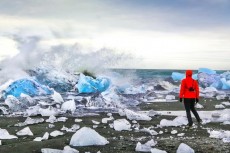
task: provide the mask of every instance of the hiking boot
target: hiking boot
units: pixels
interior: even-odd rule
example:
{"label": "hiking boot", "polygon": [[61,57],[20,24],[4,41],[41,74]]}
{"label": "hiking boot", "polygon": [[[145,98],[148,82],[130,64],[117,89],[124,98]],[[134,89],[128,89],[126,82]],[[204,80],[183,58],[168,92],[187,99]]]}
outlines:
{"label": "hiking boot", "polygon": [[193,125],[188,125],[184,128],[188,129],[192,129],[193,127]]}
{"label": "hiking boot", "polygon": [[199,125],[202,124],[202,120],[201,119],[197,121]]}

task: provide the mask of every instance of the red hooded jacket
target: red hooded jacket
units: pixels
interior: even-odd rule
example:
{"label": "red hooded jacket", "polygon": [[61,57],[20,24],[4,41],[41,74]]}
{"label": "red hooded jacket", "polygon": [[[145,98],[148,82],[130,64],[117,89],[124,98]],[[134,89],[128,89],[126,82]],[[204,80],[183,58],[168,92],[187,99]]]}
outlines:
{"label": "red hooded jacket", "polygon": [[[186,73],[186,78],[182,80],[181,84],[179,97],[182,98],[197,98],[198,100],[199,96],[199,86],[196,80],[192,79],[192,70],[187,70]],[[192,87],[196,90],[194,91],[189,91],[189,88]]]}

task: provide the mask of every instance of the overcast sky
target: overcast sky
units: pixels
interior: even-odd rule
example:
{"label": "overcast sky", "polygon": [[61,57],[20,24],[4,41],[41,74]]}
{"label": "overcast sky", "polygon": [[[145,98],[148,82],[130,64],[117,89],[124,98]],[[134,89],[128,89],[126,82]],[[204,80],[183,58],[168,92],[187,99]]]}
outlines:
{"label": "overcast sky", "polygon": [[5,0],[0,0],[0,59],[14,56],[20,52],[17,46],[18,44],[14,36],[21,37],[38,36],[41,40],[39,45],[46,47],[59,44],[68,45],[77,43],[90,52],[104,47],[128,54],[136,58],[134,63],[122,65],[126,68],[189,69],[196,69],[200,67],[206,67],[214,69],[225,69],[230,70],[230,0],[17,0],[13,1]]}

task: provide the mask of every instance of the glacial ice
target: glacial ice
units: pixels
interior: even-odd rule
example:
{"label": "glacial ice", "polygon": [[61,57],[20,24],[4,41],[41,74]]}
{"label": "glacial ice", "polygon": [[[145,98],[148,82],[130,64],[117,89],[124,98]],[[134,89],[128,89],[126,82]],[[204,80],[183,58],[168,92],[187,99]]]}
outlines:
{"label": "glacial ice", "polygon": [[77,88],[79,93],[95,93],[102,92],[108,89],[110,85],[110,80],[107,78],[101,78],[93,79],[93,78],[89,76],[85,76],[85,75],[81,73],[80,76],[80,77],[76,86]]}
{"label": "glacial ice", "polygon": [[61,107],[61,110],[66,111],[64,112],[70,111],[71,113],[75,113],[74,112],[76,109],[76,105],[74,100],[70,100],[65,102],[64,102]]}
{"label": "glacial ice", "polygon": [[126,130],[130,131],[131,129],[131,124],[125,119],[118,119],[113,122],[113,126],[116,131],[121,131]]}
{"label": "glacial ice", "polygon": [[198,73],[204,73],[212,75],[210,74],[216,74],[216,71],[206,68],[199,68]]}
{"label": "glacial ice", "polygon": [[163,127],[172,126],[176,126],[187,125],[188,123],[187,118],[182,116],[179,116],[177,117],[173,120],[162,119],[160,122],[160,125]]}
{"label": "glacial ice", "polygon": [[37,137],[32,141],[37,141],[48,140],[49,136],[49,133],[47,132],[42,136],[44,137]]}
{"label": "glacial ice", "polygon": [[32,70],[29,72],[31,76],[35,77],[36,80],[40,83],[50,87],[51,88],[58,92],[66,92],[72,90],[77,81],[78,77],[77,75],[72,74],[65,71],[60,70],[56,69],[53,67],[39,67],[41,68],[37,68],[33,70]]}
{"label": "glacial ice", "polygon": [[151,153],[168,153],[166,151],[155,148],[152,148],[151,151]]}
{"label": "glacial ice", "polygon": [[55,91],[53,91],[53,94],[51,96],[53,100],[57,103],[61,103],[60,104],[64,102],[64,101],[61,95],[59,95],[61,94]]}
{"label": "glacial ice", "polygon": [[[173,72],[171,76],[174,81],[180,81],[184,79],[185,78],[185,74],[184,73],[174,72]],[[198,74],[193,74],[192,77],[193,79],[197,80],[198,78]]]}
{"label": "glacial ice", "polygon": [[158,133],[150,127],[148,128],[143,127],[145,128],[138,130],[141,132],[145,132],[150,134],[151,135],[158,135]]}
{"label": "glacial ice", "polygon": [[195,151],[189,146],[187,144],[181,143],[178,148],[176,153],[195,153]]}
{"label": "glacial ice", "polygon": [[84,127],[79,130],[72,136],[70,141],[70,145],[75,146],[83,146],[100,145],[105,145],[109,143],[110,142],[105,138],[99,134],[94,130],[88,127]]}
{"label": "glacial ice", "polygon": [[50,115],[56,116],[59,112],[57,109],[51,106],[50,106],[46,109],[40,108],[39,111],[42,116],[52,116]]}
{"label": "glacial ice", "polygon": [[139,141],[136,146],[135,151],[142,152],[150,152],[153,146],[154,146],[158,143],[152,139],[151,140],[145,143],[146,144],[141,144]]}
{"label": "glacial ice", "polygon": [[1,129],[0,127],[0,139],[16,139],[19,137],[12,135],[10,135],[6,129]]}
{"label": "glacial ice", "polygon": [[31,79],[20,79],[15,81],[6,88],[3,92],[3,97],[6,99],[8,95],[12,95],[17,98],[20,97],[20,96],[22,93],[28,95],[32,97],[37,96],[45,95],[49,95],[53,94],[53,90],[43,85],[42,85],[35,81]]}
{"label": "glacial ice", "polygon": [[33,134],[30,129],[29,127],[26,127],[16,133],[17,135],[21,136],[30,135],[28,136],[33,136]]}
{"label": "glacial ice", "polygon": [[128,109],[126,109],[124,110],[126,115],[129,120],[142,120],[151,121],[149,120],[153,119],[145,114],[138,113]]}
{"label": "glacial ice", "polygon": [[51,131],[50,136],[55,137],[59,136],[60,135],[64,135],[64,133],[60,131],[56,130],[52,132]]}
{"label": "glacial ice", "polygon": [[229,143],[230,141],[230,131],[220,130],[208,130],[208,133],[211,135],[209,137],[213,138],[222,139],[223,142],[225,143]]}
{"label": "glacial ice", "polygon": [[32,119],[34,118],[27,117],[25,121],[23,122],[18,123],[13,126],[20,126],[18,127],[29,125],[36,124],[44,122],[44,119],[42,118],[36,118]]}
{"label": "glacial ice", "polygon": [[63,150],[56,149],[46,148],[42,148],[41,151],[43,153],[79,153],[79,151],[75,149],[70,147],[71,146],[65,146]]}

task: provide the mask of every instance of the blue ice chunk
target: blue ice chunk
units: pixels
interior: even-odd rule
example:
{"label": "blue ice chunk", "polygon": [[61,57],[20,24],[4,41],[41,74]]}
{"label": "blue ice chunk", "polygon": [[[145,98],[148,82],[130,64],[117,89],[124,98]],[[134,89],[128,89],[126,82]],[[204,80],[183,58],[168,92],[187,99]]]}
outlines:
{"label": "blue ice chunk", "polygon": [[16,81],[15,81],[7,87],[7,89],[3,91],[3,97],[6,99],[8,95],[12,95],[17,98],[20,97],[20,96],[22,93],[28,95],[32,97],[42,95],[49,95],[53,94],[53,90],[43,85],[42,85],[35,81],[31,79],[21,79]]}
{"label": "blue ice chunk", "polygon": [[230,82],[229,81],[227,82],[225,78],[222,78],[221,81],[223,85],[222,88],[224,90],[229,90],[230,88]]}
{"label": "blue ice chunk", "polygon": [[216,71],[206,68],[199,68],[198,73],[202,73],[200,72],[204,73],[212,75],[210,74],[216,74]]}
{"label": "blue ice chunk", "polygon": [[192,77],[194,80],[198,80],[198,74],[193,74]]}
{"label": "blue ice chunk", "polygon": [[101,78],[93,79],[93,78],[89,76],[85,76],[84,74],[80,74],[80,77],[76,86],[78,90],[79,93],[93,93],[102,92],[106,90],[107,90],[110,85],[110,80],[107,78]]}
{"label": "blue ice chunk", "polygon": [[[185,74],[183,73],[173,72],[171,76],[172,77],[174,81],[180,81],[185,78]],[[192,77],[193,79],[197,80],[198,79],[198,75],[197,74],[193,74]]]}
{"label": "blue ice chunk", "polygon": [[172,77],[174,81],[180,81],[185,78],[185,74],[183,73],[173,72],[171,76]]}

